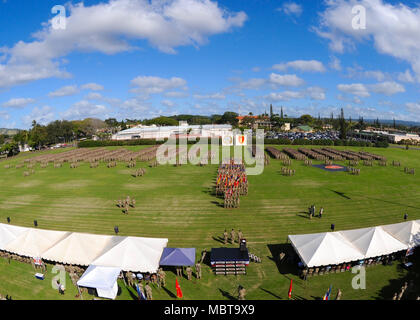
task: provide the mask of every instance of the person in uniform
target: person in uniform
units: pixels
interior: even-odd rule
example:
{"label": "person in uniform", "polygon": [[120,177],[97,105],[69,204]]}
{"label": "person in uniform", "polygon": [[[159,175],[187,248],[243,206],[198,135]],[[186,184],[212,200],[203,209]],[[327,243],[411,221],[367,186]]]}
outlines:
{"label": "person in uniform", "polygon": [[238,232],[238,242],[241,243],[241,241],[243,238],[243,234],[240,229]]}
{"label": "person in uniform", "polygon": [[177,276],[182,277],[183,276],[182,272],[183,274],[182,269],[182,267],[178,266],[177,268],[176,266]]}
{"label": "person in uniform", "polygon": [[201,265],[198,261],[195,266],[196,271],[196,275],[197,279],[201,279],[202,275],[201,270]]}
{"label": "person in uniform", "polygon": [[165,285],[166,287],[166,274],[161,267],[159,270],[159,278],[160,286],[164,287]]}
{"label": "person in uniform", "polygon": [[238,299],[241,300],[245,300],[246,291],[245,288],[240,285],[239,284],[238,291]]}
{"label": "person in uniform", "polygon": [[146,293],[146,299],[149,300],[153,300],[152,294],[152,290],[149,284],[150,283],[146,283],[145,289]]}
{"label": "person in uniform", "polygon": [[341,289],[338,289],[337,296],[336,295],[336,300],[341,300],[341,296],[342,294]]}
{"label": "person in uniform", "polygon": [[224,244],[226,245],[228,242],[228,234],[226,230],[226,228],[223,234],[224,238]]}
{"label": "person in uniform", "polygon": [[231,243],[234,244],[235,240],[235,232],[233,228],[231,231]]}
{"label": "person in uniform", "polygon": [[189,265],[186,269],[187,276],[188,280],[191,280],[192,278],[192,269]]}

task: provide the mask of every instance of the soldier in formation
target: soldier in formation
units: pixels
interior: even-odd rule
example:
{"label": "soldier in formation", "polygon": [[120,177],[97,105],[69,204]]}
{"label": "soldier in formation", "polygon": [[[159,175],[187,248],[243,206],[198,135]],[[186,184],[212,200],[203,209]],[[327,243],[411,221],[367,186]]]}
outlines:
{"label": "soldier in formation", "polygon": [[224,244],[226,245],[228,242],[228,234],[226,230],[226,228],[223,234],[224,238]]}
{"label": "soldier in formation", "polygon": [[231,244],[234,244],[235,240],[235,233],[234,229],[232,229],[230,234],[231,236]]}
{"label": "soldier in formation", "polygon": [[202,277],[201,265],[198,261],[195,266],[196,272],[196,277],[197,279],[201,279]]}
{"label": "soldier in formation", "polygon": [[146,283],[145,289],[146,295],[146,299],[149,300],[153,300],[152,293],[152,289],[149,284],[150,283]]}
{"label": "soldier in formation", "polygon": [[239,284],[238,291],[238,299],[241,300],[245,300],[246,290],[245,288],[240,285]]}
{"label": "soldier in formation", "polygon": [[235,160],[231,159],[229,163],[221,164],[218,169],[218,173],[216,183],[216,194],[224,194],[224,208],[238,208],[240,204],[239,196],[248,194],[248,182],[245,167],[243,163],[235,163]]}
{"label": "soldier in formation", "polygon": [[191,280],[192,278],[192,269],[189,265],[186,269],[187,277],[188,280]]}

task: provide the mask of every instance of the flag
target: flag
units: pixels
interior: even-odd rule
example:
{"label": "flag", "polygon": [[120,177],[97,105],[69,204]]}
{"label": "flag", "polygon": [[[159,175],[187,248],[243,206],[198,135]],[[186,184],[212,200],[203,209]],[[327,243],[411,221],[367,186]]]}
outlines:
{"label": "flag", "polygon": [[330,286],[323,298],[323,300],[329,300],[332,289],[332,285],[330,285]]}
{"label": "flag", "polygon": [[178,282],[177,278],[176,281],[176,288],[177,296],[178,298],[182,298],[183,296],[183,294]]}
{"label": "flag", "polygon": [[292,292],[293,281],[291,278],[290,285],[288,294],[289,300],[291,298]]}
{"label": "flag", "polygon": [[137,283],[136,285],[136,290],[138,294],[139,298],[139,300],[147,300],[144,294],[140,289]]}

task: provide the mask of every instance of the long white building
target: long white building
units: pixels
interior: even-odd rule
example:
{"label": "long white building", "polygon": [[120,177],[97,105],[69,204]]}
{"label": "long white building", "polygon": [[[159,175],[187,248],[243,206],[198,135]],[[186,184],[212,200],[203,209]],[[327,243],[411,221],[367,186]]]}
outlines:
{"label": "long white building", "polygon": [[146,139],[167,139],[172,136],[184,135],[188,134],[189,136],[204,137],[212,138],[213,137],[221,137],[227,133],[232,131],[232,125],[193,125],[183,124],[179,126],[165,126],[157,127],[159,126],[146,127],[140,126],[121,131],[117,133],[112,136],[112,140],[123,140]]}

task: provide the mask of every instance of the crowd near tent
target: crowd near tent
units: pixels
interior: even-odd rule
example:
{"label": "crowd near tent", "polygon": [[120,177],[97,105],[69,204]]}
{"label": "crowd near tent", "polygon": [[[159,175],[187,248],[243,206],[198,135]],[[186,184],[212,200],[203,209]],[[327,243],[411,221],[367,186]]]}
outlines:
{"label": "crowd near tent", "polygon": [[195,264],[196,252],[196,248],[164,248],[160,262],[160,266],[191,266]]}
{"label": "crowd near tent", "polygon": [[167,245],[169,239],[153,238],[112,236],[46,230],[35,228],[28,228],[20,227],[4,224],[0,224],[0,249],[12,253],[33,258],[39,258],[60,263],[87,266],[92,264],[98,266],[117,268],[126,271],[155,273],[159,268],[159,263],[163,250]]}
{"label": "crowd near tent", "polygon": [[116,298],[118,291],[118,287],[117,280],[121,270],[120,268],[90,265],[76,284],[81,287],[95,288],[99,297],[114,299]]}
{"label": "crowd near tent", "polygon": [[305,266],[310,268],[313,267],[333,265],[377,257],[391,254],[409,249],[420,245],[420,220],[415,220],[397,224],[343,231],[313,234],[299,235],[289,235],[288,238]]}

